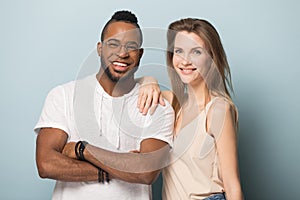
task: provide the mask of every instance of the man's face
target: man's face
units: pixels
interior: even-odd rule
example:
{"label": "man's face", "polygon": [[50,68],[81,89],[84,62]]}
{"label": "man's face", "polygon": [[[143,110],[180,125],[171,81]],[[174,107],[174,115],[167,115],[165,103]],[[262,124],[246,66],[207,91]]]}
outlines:
{"label": "man's face", "polygon": [[137,28],[133,24],[122,22],[114,22],[109,24],[105,32],[104,36],[104,40],[102,43],[98,43],[97,49],[98,53],[101,57],[101,66],[105,71],[106,75],[114,82],[116,82],[120,79],[132,76],[137,69],[141,58],[143,53],[143,49],[140,49],[140,34]]}

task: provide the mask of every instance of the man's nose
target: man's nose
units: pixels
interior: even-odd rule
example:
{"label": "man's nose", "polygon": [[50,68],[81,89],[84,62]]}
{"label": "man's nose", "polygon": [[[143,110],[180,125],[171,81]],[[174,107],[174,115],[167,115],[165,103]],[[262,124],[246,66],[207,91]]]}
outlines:
{"label": "man's nose", "polygon": [[128,54],[128,50],[127,50],[125,45],[120,45],[119,50],[117,53],[118,56],[122,57],[126,57],[130,54]]}

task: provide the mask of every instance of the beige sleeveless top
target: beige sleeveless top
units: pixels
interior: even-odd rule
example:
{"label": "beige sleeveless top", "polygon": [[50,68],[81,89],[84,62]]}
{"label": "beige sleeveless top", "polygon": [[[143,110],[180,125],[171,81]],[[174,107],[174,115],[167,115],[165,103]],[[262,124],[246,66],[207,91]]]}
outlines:
{"label": "beige sleeveless top", "polygon": [[206,107],[193,121],[183,128],[179,132],[174,140],[173,153],[171,160],[171,164],[163,170],[163,200],[172,200],[203,199],[215,193],[222,193],[224,190],[220,172],[220,168],[216,148],[216,139],[206,132],[206,119],[207,113],[212,104],[219,98],[213,98],[206,106]]}

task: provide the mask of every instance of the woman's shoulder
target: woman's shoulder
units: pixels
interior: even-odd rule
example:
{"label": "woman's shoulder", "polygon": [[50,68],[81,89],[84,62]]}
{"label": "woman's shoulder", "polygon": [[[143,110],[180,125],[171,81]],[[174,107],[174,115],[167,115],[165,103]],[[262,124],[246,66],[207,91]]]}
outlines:
{"label": "woman's shoulder", "polygon": [[232,99],[224,97],[220,97],[219,95],[219,97],[213,96],[210,103],[213,105],[211,106],[222,106],[222,107],[227,109],[225,110],[233,109],[233,108],[235,109],[236,107],[233,101],[232,100]]}
{"label": "woman's shoulder", "polygon": [[174,100],[174,93],[173,92],[168,90],[165,90],[161,92],[164,99],[166,99],[171,105]]}
{"label": "woman's shoulder", "polygon": [[238,110],[236,106],[232,100],[228,98],[222,97],[215,97],[211,102],[211,104],[208,109],[208,119],[210,114],[211,115],[212,113],[216,114],[216,113],[225,115],[226,113],[230,113],[233,119],[235,119],[235,121],[237,121],[238,115]]}

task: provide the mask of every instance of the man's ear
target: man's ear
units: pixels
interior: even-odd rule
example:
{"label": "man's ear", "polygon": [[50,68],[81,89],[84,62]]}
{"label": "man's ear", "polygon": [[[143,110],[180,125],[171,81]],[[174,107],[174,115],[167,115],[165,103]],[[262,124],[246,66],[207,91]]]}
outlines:
{"label": "man's ear", "polygon": [[97,45],[97,51],[99,56],[101,57],[102,46],[102,42],[98,42]]}
{"label": "man's ear", "polygon": [[139,50],[139,54],[140,60],[142,58],[144,51],[143,47],[142,49],[141,47]]}

